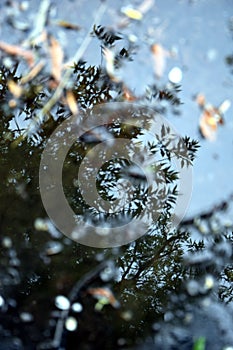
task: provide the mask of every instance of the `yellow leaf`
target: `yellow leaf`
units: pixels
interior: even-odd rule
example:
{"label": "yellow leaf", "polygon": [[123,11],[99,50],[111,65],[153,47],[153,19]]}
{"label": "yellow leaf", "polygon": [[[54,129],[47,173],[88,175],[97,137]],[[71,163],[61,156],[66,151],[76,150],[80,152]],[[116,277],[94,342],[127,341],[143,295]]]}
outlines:
{"label": "yellow leaf", "polygon": [[73,115],[77,115],[78,113],[78,106],[74,95],[72,91],[67,91],[66,97],[67,103]]}
{"label": "yellow leaf", "polygon": [[205,110],[204,111],[201,116],[200,119],[199,125],[200,131],[203,137],[211,141],[215,141],[216,139],[217,125],[217,121],[214,115]]}
{"label": "yellow leaf", "polygon": [[21,86],[20,86],[12,80],[9,80],[8,83],[8,87],[10,92],[13,94],[15,98],[19,98],[21,95],[23,90]]}
{"label": "yellow leaf", "polygon": [[123,14],[125,14],[128,18],[136,20],[142,20],[143,16],[141,12],[139,10],[127,7],[123,7],[125,8],[121,8],[123,9],[121,10]]}

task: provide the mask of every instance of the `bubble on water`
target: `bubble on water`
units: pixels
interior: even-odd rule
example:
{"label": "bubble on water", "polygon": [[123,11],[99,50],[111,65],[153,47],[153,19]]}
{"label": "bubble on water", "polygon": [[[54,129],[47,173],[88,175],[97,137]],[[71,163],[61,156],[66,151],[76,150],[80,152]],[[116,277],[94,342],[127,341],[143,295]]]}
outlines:
{"label": "bubble on water", "polygon": [[64,296],[60,295],[55,298],[55,304],[58,309],[63,310],[68,310],[70,307],[70,301]]}
{"label": "bubble on water", "polygon": [[171,312],[169,311],[165,313],[164,316],[164,320],[165,322],[169,322],[173,320],[174,318],[174,314]]}
{"label": "bubble on water", "polygon": [[29,1],[22,1],[19,6],[20,6],[20,10],[23,11],[27,11],[29,7]]}
{"label": "bubble on water", "polygon": [[0,309],[3,309],[5,305],[5,301],[3,297],[0,295]]}
{"label": "bubble on water", "polygon": [[11,59],[13,58],[8,57],[4,57],[2,61],[5,67],[9,69],[11,69],[14,63],[15,62]]}
{"label": "bubble on water", "polygon": [[33,321],[33,315],[31,313],[25,312],[21,312],[20,314],[20,318],[23,322],[28,323]]}
{"label": "bubble on water", "polygon": [[102,281],[106,282],[110,280],[114,277],[114,272],[113,268],[109,267],[106,267],[102,272],[101,270],[100,276],[102,280]]}
{"label": "bubble on water", "polygon": [[8,249],[11,248],[12,248],[12,239],[9,237],[5,236],[2,240],[2,245],[3,247]]}
{"label": "bubble on water", "polygon": [[204,285],[204,289],[207,291],[213,289],[215,285],[215,280],[213,276],[211,275],[207,275],[205,276]]}
{"label": "bubble on water", "polygon": [[48,227],[47,220],[45,220],[41,218],[37,218],[34,223],[34,226],[37,231],[47,231],[48,229]]}
{"label": "bubble on water", "polygon": [[199,294],[200,288],[199,284],[198,282],[194,280],[191,280],[187,282],[186,287],[187,291],[190,296],[195,296]]}
{"label": "bubble on water", "polygon": [[79,313],[82,312],[83,308],[82,304],[81,304],[77,302],[73,304],[72,305],[71,309],[75,312]]}
{"label": "bubble on water", "polygon": [[193,314],[190,312],[189,312],[185,314],[184,323],[186,324],[190,324],[193,320]]}
{"label": "bubble on water", "polygon": [[20,277],[19,272],[15,269],[17,268],[9,267],[7,269],[7,274],[8,275],[4,276],[2,283],[3,281],[3,284],[8,285],[13,285],[13,284],[15,285],[20,283]]}
{"label": "bubble on water", "polygon": [[121,313],[122,320],[123,318],[125,321],[129,321],[132,320],[133,316],[133,312],[129,310],[127,310]]}
{"label": "bubble on water", "polygon": [[211,306],[211,302],[212,302],[211,298],[207,297],[206,297],[204,298],[203,298],[201,302],[201,306],[204,308],[207,308]]}
{"label": "bubble on water", "polygon": [[124,338],[120,338],[117,340],[117,344],[120,346],[122,346],[126,345],[127,342],[126,341]]}
{"label": "bubble on water", "polygon": [[63,245],[59,242],[53,241],[49,241],[46,245],[45,251],[46,255],[50,256],[52,255],[59,254],[63,249]]}
{"label": "bubble on water", "polygon": [[105,258],[105,257],[104,253],[97,253],[95,256],[96,261],[100,262],[104,260]]}
{"label": "bubble on water", "polygon": [[12,266],[17,267],[21,265],[21,261],[16,257],[15,258],[11,258],[9,261],[9,265]]}
{"label": "bubble on water", "polygon": [[65,322],[65,328],[69,331],[75,331],[77,328],[78,324],[77,320],[73,317],[68,317]]}
{"label": "bubble on water", "polygon": [[182,78],[182,74],[183,76],[181,69],[179,67],[176,67],[172,68],[168,75],[168,77],[171,83],[177,84],[181,82]]}
{"label": "bubble on water", "polygon": [[152,325],[152,330],[155,332],[159,332],[161,329],[161,324],[157,322]]}
{"label": "bubble on water", "polygon": [[207,57],[208,61],[212,62],[213,61],[217,58],[218,53],[217,50],[212,48],[213,49],[210,49],[208,50],[206,56],[207,54]]}

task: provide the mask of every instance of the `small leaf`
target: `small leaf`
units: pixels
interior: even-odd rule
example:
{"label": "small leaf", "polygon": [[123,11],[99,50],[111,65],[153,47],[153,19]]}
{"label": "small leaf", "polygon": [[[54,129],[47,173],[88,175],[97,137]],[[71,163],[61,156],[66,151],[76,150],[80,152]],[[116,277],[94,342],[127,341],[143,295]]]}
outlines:
{"label": "small leaf", "polygon": [[143,16],[141,12],[139,10],[128,7],[125,7],[121,9],[121,12],[127,16],[128,18],[136,20],[142,20]]}
{"label": "small leaf", "polygon": [[193,349],[194,350],[205,350],[206,346],[205,348],[206,341],[205,337],[201,337],[197,339],[194,344]]}
{"label": "small leaf", "polygon": [[81,28],[81,27],[75,24],[73,24],[64,20],[60,20],[56,23],[60,26],[66,29],[71,30],[80,30]]}
{"label": "small leaf", "polygon": [[68,90],[70,91],[67,91],[66,98],[67,103],[73,115],[77,115],[78,113],[78,107],[77,102],[74,95],[72,91]]}
{"label": "small leaf", "polygon": [[13,45],[0,41],[0,50],[4,51],[8,54],[10,55],[22,57],[24,59],[25,59],[29,66],[33,66],[35,59],[33,52],[29,50],[26,50],[19,46],[15,45]]}
{"label": "small leaf", "polygon": [[168,52],[159,44],[156,43],[151,46],[151,51],[153,55],[154,67],[154,72],[157,78],[161,78],[163,75],[165,70],[166,62],[166,57],[168,56]]}
{"label": "small leaf", "polygon": [[200,131],[203,137],[211,141],[215,141],[216,139],[217,125],[217,121],[214,115],[208,111],[206,110],[204,110],[204,111],[201,115],[200,119],[199,124]]}
{"label": "small leaf", "polygon": [[60,82],[61,78],[62,67],[64,54],[61,46],[59,42],[52,36],[50,38],[50,53],[52,64],[51,73],[56,82]]}
{"label": "small leaf", "polygon": [[162,124],[161,133],[162,139],[165,135],[165,126],[163,125]]}
{"label": "small leaf", "polygon": [[21,95],[23,90],[21,86],[16,83],[12,80],[9,80],[7,84],[8,84],[9,91],[13,94],[15,98],[19,98]]}

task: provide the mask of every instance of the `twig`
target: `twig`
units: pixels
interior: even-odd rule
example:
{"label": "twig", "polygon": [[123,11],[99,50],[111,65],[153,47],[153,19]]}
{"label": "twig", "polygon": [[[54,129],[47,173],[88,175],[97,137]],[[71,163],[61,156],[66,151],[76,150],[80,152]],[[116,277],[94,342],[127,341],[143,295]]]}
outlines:
{"label": "twig", "polygon": [[26,42],[33,43],[31,44],[35,43],[35,39],[39,36],[40,36],[43,31],[47,21],[48,17],[48,15],[51,4],[50,0],[42,0],[39,8],[37,16],[35,21],[35,25],[33,30],[26,41]]}
{"label": "twig", "polygon": [[[112,261],[105,261],[101,263],[96,267],[96,268],[89,272],[80,279],[73,287],[71,291],[68,296],[69,302],[70,300],[70,305],[77,297],[82,289],[85,288],[97,278],[98,278],[101,271],[107,267],[112,265]],[[62,311],[56,325],[53,342],[52,343],[54,347],[59,347],[61,343],[65,320],[69,314],[70,308],[69,309]]]}

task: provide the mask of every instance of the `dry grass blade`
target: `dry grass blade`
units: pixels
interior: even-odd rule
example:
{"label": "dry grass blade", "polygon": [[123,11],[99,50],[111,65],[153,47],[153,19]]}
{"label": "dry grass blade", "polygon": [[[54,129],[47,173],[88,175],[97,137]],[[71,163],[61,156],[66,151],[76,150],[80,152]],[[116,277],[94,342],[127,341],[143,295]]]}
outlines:
{"label": "dry grass blade", "polygon": [[143,14],[144,14],[150,10],[154,4],[154,0],[144,0],[139,6],[137,9],[138,9],[138,11],[142,13]]}
{"label": "dry grass blade", "polygon": [[[18,144],[22,142],[25,138],[34,133],[38,130],[38,125],[42,124],[44,120],[44,116],[48,115],[50,111],[62,95],[63,92],[69,81],[69,79],[72,73],[72,70],[67,70],[62,77],[53,95],[44,106],[37,114],[35,118],[33,118],[24,133],[20,135],[17,139],[12,142],[12,147],[17,147]],[[78,62],[81,58],[86,50],[92,39],[89,34],[92,30],[95,23],[99,22],[103,14],[106,9],[106,3],[101,3],[103,4],[99,7],[93,22],[92,22],[89,30],[84,39],[73,58],[73,62]]]}
{"label": "dry grass blade", "polygon": [[166,59],[169,54],[167,50],[166,50],[159,44],[153,44],[151,47],[151,51],[153,55],[154,67],[154,72],[157,78],[161,78],[163,75],[165,70],[166,64]]}
{"label": "dry grass blade", "polygon": [[49,10],[51,5],[50,0],[43,0],[40,2],[40,6],[36,17],[34,23],[36,24],[35,25],[28,39],[28,42],[32,44],[36,44],[37,42],[38,37],[40,38],[42,33],[44,30],[48,16]]}
{"label": "dry grass blade", "polygon": [[78,113],[78,107],[77,102],[74,95],[72,91],[68,90],[70,91],[67,91],[66,98],[67,103],[73,115],[77,115]]}
{"label": "dry grass blade", "polygon": [[64,55],[63,50],[59,42],[52,36],[50,38],[50,44],[49,48],[51,60],[52,67],[51,68],[51,74],[55,81],[59,83],[61,79],[62,68]]}
{"label": "dry grass blade", "polygon": [[19,98],[22,94],[23,90],[22,87],[12,80],[9,80],[7,84],[8,86],[9,91],[10,91],[15,98]]}
{"label": "dry grass blade", "polygon": [[0,41],[0,49],[10,55],[18,57],[22,57],[27,63],[30,67],[34,65],[35,59],[35,57],[33,51],[29,50],[26,50],[19,46],[6,43],[7,42]]}
{"label": "dry grass blade", "polygon": [[43,61],[38,62],[31,70],[30,70],[28,74],[21,78],[20,82],[22,83],[20,84],[25,84],[34,79],[39,73],[43,68],[45,66],[45,62]]}

